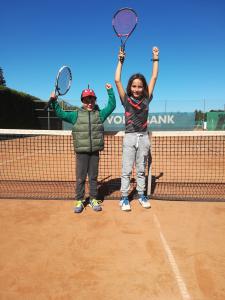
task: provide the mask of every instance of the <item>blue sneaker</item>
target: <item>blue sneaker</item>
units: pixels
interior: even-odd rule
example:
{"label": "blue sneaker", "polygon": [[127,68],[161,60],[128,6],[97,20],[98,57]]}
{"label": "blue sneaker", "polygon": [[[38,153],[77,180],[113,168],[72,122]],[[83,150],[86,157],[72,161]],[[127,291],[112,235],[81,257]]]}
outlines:
{"label": "blue sneaker", "polygon": [[139,194],[139,199],[138,199],[140,203],[142,206],[142,207],[146,208],[150,208],[151,206],[149,199],[143,194],[141,194],[140,196]]}
{"label": "blue sneaker", "polygon": [[101,211],[102,209],[101,205],[100,205],[102,201],[101,200],[91,199],[90,198],[89,204],[93,209],[95,211]]}
{"label": "blue sneaker", "polygon": [[81,213],[82,212],[84,208],[84,204],[85,200],[78,200],[77,199],[76,204],[74,208],[74,213]]}
{"label": "blue sneaker", "polygon": [[123,211],[131,211],[131,208],[128,197],[126,196],[122,196],[120,200],[120,204],[122,212]]}

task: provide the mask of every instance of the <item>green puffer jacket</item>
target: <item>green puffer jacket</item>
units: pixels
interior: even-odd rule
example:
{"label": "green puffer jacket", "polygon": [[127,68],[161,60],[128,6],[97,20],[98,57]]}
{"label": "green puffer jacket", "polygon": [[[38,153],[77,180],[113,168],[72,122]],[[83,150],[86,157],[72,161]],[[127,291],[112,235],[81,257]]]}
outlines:
{"label": "green puffer jacket", "polygon": [[98,110],[88,111],[83,109],[79,109],[78,112],[78,116],[77,121],[73,127],[72,132],[75,152],[78,153],[88,153],[98,151],[100,151],[104,149],[104,128],[99,116],[99,112]]}
{"label": "green puffer jacket", "polygon": [[103,124],[107,117],[112,113],[116,106],[116,101],[113,89],[112,88],[107,90],[108,96],[108,102],[106,106],[101,110],[96,104],[93,111],[89,112],[81,108],[77,108],[76,110],[67,112],[61,109],[57,101],[52,101],[52,106],[56,113],[57,117],[65,121],[74,125],[72,131],[72,133],[75,150],[77,153],[84,152],[90,152],[103,150],[104,146],[104,129]]}

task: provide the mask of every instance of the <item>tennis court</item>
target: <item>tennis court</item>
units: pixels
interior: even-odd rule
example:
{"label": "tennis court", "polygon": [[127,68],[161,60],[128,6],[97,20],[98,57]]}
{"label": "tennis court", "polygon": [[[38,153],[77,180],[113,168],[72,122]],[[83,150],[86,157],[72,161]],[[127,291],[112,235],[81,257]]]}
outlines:
{"label": "tennis court", "polygon": [[162,300],[169,299],[220,300],[225,298],[225,259],[224,244],[225,222],[225,203],[201,202],[194,202],[152,201],[152,209],[144,210],[136,201],[132,201],[132,213],[121,212],[118,205],[118,201],[108,200],[104,201],[103,211],[99,213],[94,212],[88,207],[81,215],[73,214],[73,201],[13,200],[1,200],[0,205],[1,244],[0,253],[0,299],[76,299],[80,300],[93,299],[132,299],[158,299]]}
{"label": "tennis court", "polygon": [[[1,231],[0,266],[1,270],[0,287],[0,299],[116,299],[150,299],[163,300],[167,299],[220,300],[225,298],[225,258],[224,245],[225,225],[224,178],[225,174],[224,135],[221,133],[212,138],[209,134],[177,137],[156,137],[152,151],[152,208],[148,210],[142,208],[135,199],[131,202],[132,212],[126,213],[121,211],[118,204],[119,194],[118,180],[121,167],[121,136],[108,136],[106,143],[106,155],[101,157],[99,186],[106,195],[102,212],[96,213],[88,206],[82,214],[73,214],[73,206],[75,173],[74,156],[70,135],[65,138],[48,136],[38,134],[26,136],[14,132],[13,136],[1,139],[1,181],[0,221]],[[182,195],[185,201],[161,201],[156,199],[182,200]],[[134,181],[131,188],[135,187]]]}

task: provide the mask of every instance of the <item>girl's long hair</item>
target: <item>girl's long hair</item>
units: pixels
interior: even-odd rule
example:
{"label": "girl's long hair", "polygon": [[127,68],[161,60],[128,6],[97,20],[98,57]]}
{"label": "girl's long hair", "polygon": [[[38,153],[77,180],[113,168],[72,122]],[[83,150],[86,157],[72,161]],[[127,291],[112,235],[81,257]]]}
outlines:
{"label": "girl's long hair", "polygon": [[130,77],[130,78],[128,82],[126,92],[127,90],[127,94],[130,98],[132,96],[131,87],[132,84],[135,79],[138,79],[142,81],[143,85],[143,93],[142,97],[147,98],[149,98],[148,86],[145,78],[142,74],[138,73],[134,74]]}

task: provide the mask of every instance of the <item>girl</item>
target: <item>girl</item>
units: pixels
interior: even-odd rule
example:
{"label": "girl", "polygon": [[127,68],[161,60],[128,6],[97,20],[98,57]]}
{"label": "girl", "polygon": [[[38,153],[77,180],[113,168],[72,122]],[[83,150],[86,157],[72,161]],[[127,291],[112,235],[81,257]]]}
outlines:
{"label": "girl", "polygon": [[148,85],[145,78],[142,74],[138,73],[131,76],[128,82],[126,93],[121,82],[121,76],[122,68],[125,57],[125,52],[120,49],[118,57],[118,62],[115,74],[115,82],[123,106],[125,110],[125,136],[123,142],[122,171],[121,182],[121,192],[122,196],[120,202],[121,209],[124,211],[131,211],[128,195],[130,184],[130,178],[134,162],[136,166],[138,199],[141,205],[145,208],[150,208],[151,206],[149,201],[144,193],[146,189],[145,178],[145,172],[147,160],[150,149],[150,144],[148,136],[148,123],[147,125],[149,104],[153,97],[153,92],[158,74],[159,50],[157,47],[153,47],[152,52],[152,60],[153,64],[152,71],[152,75]]}

